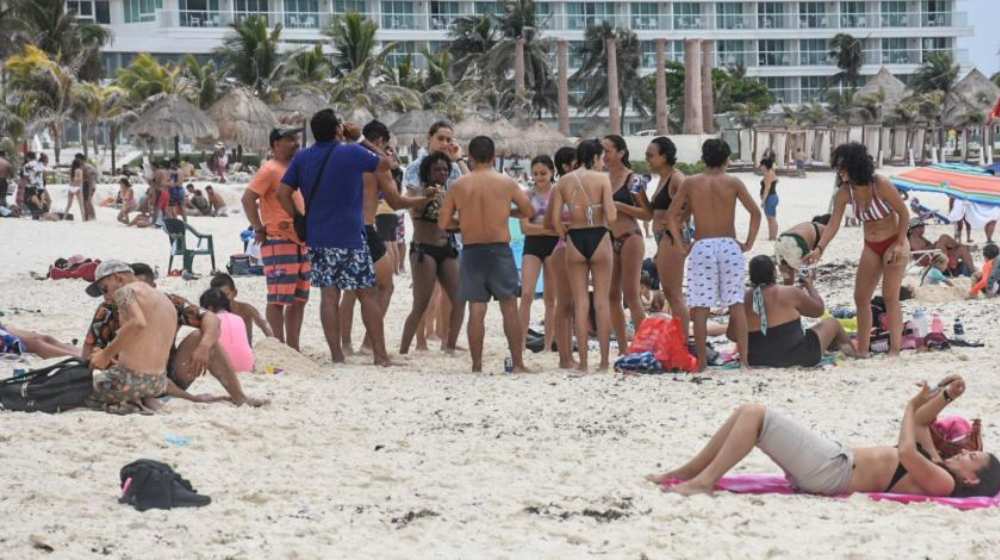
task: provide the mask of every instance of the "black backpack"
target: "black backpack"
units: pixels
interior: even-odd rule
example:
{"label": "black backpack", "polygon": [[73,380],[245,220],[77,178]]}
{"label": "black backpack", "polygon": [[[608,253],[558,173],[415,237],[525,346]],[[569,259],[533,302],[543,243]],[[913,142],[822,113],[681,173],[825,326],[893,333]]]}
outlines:
{"label": "black backpack", "polygon": [[170,509],[174,507],[199,507],[210,504],[211,500],[209,496],[199,495],[189,482],[178,474],[168,464],[148,459],[140,459],[123,467],[120,472],[120,480],[123,493],[119,500],[120,503],[132,505],[139,511],[145,511],[152,508],[163,509]]}
{"label": "black backpack", "polygon": [[85,401],[93,392],[93,373],[88,363],[77,358],[70,358],[43,368],[30,371],[20,376],[0,381],[0,410],[31,412],[57,413],[84,405]]}

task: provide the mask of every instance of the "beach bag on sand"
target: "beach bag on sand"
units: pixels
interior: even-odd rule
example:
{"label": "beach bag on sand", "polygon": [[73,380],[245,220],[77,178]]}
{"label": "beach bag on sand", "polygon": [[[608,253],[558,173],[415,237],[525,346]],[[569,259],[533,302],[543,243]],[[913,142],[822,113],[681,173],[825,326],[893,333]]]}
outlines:
{"label": "beach bag on sand", "polygon": [[118,503],[131,505],[141,512],[152,508],[163,509],[170,509],[174,507],[201,507],[209,504],[211,500],[210,496],[199,495],[190,482],[183,478],[168,465],[154,460],[141,459],[124,466],[120,471],[120,482],[122,493]]}
{"label": "beach bag on sand", "polygon": [[337,146],[335,145],[328,150],[326,155],[320,168],[308,197],[305,201],[305,214],[296,213],[293,217],[293,227],[299,239],[303,241],[307,241],[307,217],[310,206],[315,195],[318,190],[325,169],[330,157]]}
{"label": "beach bag on sand", "polygon": [[57,413],[81,406],[93,392],[93,377],[92,370],[86,362],[76,358],[70,358],[44,368],[30,371],[20,376],[4,380],[0,384],[0,410],[31,412]]}
{"label": "beach bag on sand", "polygon": [[936,420],[930,427],[931,436],[934,446],[944,460],[960,453],[965,450],[972,451],[981,451],[983,447],[980,419],[974,419],[971,424],[963,418],[956,416],[947,416]]}
{"label": "beach bag on sand", "polygon": [[53,265],[49,267],[49,278],[54,280],[63,279],[82,279],[92,283],[95,279],[96,268],[101,262],[98,260],[86,259],[75,262],[65,259],[57,259]]}
{"label": "beach bag on sand", "polygon": [[633,338],[627,350],[627,354],[640,354],[644,352],[652,352],[665,370],[679,370],[691,372],[697,370],[697,359],[688,352],[687,343],[682,334],[680,320],[661,315],[648,316],[642,323]]}

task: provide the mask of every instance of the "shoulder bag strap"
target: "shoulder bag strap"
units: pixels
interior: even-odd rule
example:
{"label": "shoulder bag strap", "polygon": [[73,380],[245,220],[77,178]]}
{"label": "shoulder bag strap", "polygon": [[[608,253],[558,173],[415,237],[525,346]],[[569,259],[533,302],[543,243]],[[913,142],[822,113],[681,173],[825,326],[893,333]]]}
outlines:
{"label": "shoulder bag strap", "polygon": [[308,214],[309,208],[313,199],[317,192],[324,172],[333,151],[339,146],[335,144],[327,152],[315,181],[312,186],[313,187],[305,201],[305,212],[304,216]]}

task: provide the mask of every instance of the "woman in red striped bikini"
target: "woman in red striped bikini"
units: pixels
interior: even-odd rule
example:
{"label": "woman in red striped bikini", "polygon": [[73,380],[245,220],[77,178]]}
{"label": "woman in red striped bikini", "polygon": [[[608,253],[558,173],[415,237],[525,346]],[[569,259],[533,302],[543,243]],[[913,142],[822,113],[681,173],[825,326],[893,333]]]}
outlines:
{"label": "woman in red striped bikini", "polygon": [[833,153],[833,165],[840,177],[842,186],[835,196],[833,215],[816,248],[806,258],[806,263],[813,264],[819,261],[828,245],[837,233],[848,203],[853,207],[853,216],[863,223],[864,246],[858,267],[854,295],[858,320],[857,350],[860,357],[868,357],[872,316],[870,302],[880,278],[882,282],[882,295],[886,306],[890,339],[889,354],[896,355],[900,352],[903,324],[900,297],[900,288],[909,261],[910,251],[907,235],[909,216],[908,210],[899,193],[887,178],[875,174],[873,160],[862,144],[853,142],[838,146]]}

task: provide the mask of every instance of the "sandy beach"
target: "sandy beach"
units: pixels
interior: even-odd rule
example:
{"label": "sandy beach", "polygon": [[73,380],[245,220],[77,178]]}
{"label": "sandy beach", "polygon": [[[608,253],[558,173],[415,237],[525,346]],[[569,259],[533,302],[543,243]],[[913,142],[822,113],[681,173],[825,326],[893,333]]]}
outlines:
{"label": "sandy beach", "polygon": [[[269,406],[259,409],[169,401],[159,415],[121,417],[80,410],[57,415],[0,413],[0,465],[7,488],[0,502],[0,558],[500,558],[885,558],[994,558],[1000,544],[1000,508],[963,512],[941,506],[875,502],[860,494],[846,499],[795,496],[718,494],[687,499],[662,493],[642,477],[675,466],[693,455],[738,404],[757,401],[783,410],[807,425],[848,445],[895,444],[904,405],[919,380],[935,381],[953,372],[965,375],[969,390],[948,412],[982,418],[986,450],[1000,451],[1000,377],[997,373],[997,300],[905,301],[906,314],[921,306],[940,313],[948,331],[956,316],[963,318],[968,338],[984,341],[987,347],[850,361],[815,369],[710,370],[700,375],[625,376],[614,374],[579,376],[557,369],[556,354],[528,354],[526,363],[540,374],[513,376],[502,374],[506,349],[496,305],[488,312],[484,375],[470,375],[467,355],[450,358],[436,352],[410,353],[396,369],[374,369],[368,356],[349,356],[348,365],[334,367],[328,357],[318,317],[319,293],[314,290],[303,329],[304,357],[286,358],[270,344],[260,358],[261,365],[285,369],[280,375],[246,374],[241,377],[248,394],[272,399]],[[0,321],[67,340],[82,339],[97,302],[84,294],[85,281],[35,281],[56,258],[74,255],[148,262],[166,273],[169,243],[161,230],[127,228],[115,222],[115,210],[99,208],[97,223],[0,220],[4,265],[0,271]],[[119,468],[140,457],[168,462],[214,502],[206,508],[140,512],[117,503]],[[778,219],[782,229],[826,212],[833,185],[833,173],[812,173],[806,178],[780,177]],[[844,263],[842,271],[820,275],[817,285],[828,306],[853,306],[853,276],[861,245],[861,229],[844,227],[826,252],[825,263]],[[195,229],[214,235],[219,268],[242,247],[238,234],[247,221],[240,215],[223,218],[190,218]],[[386,320],[387,339],[394,356],[411,299],[409,275],[401,275]],[[208,285],[208,259],[198,258],[194,267],[203,280],[159,279],[160,288],[195,300]],[[236,278],[241,298],[264,310],[264,277]],[[766,456],[755,450],[734,472],[779,472]],[[28,364],[0,361],[0,376],[44,362],[29,358]],[[218,186],[235,211],[243,185]],[[773,254],[764,224],[752,254]],[[196,382],[191,392],[223,393],[211,377]],[[64,208],[66,187],[52,186],[55,209]],[[919,196],[925,204],[946,209],[944,198]],[[928,239],[952,230],[945,226],[927,226]],[[756,196],[758,176],[740,175]],[[746,232],[747,215],[738,210],[738,233]],[[359,318],[354,322],[355,345],[364,337]],[[541,302],[532,307],[535,321],[542,317]],[[112,185],[104,185],[97,198],[111,194]]]}

